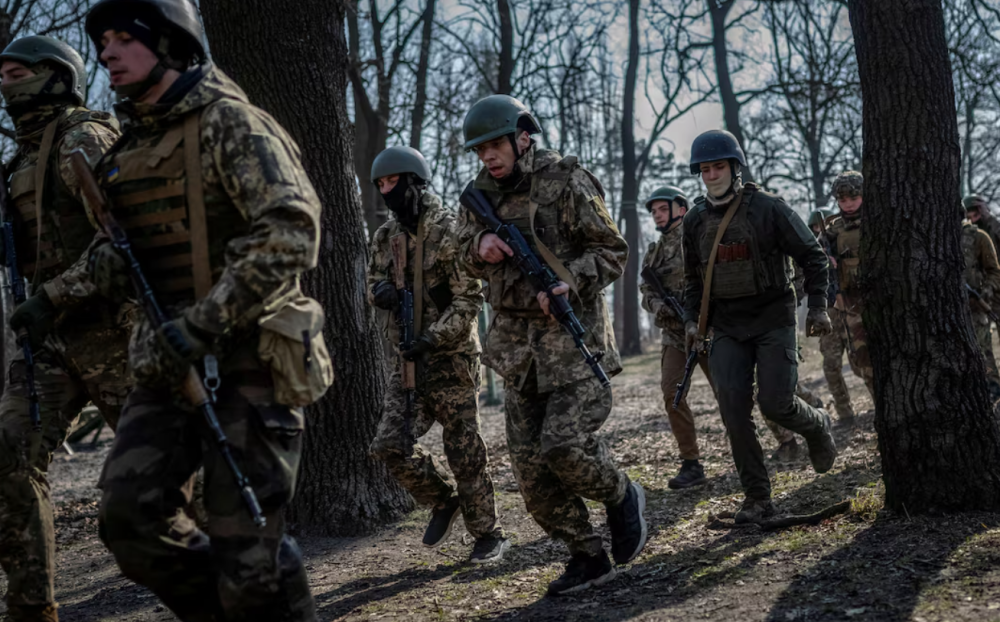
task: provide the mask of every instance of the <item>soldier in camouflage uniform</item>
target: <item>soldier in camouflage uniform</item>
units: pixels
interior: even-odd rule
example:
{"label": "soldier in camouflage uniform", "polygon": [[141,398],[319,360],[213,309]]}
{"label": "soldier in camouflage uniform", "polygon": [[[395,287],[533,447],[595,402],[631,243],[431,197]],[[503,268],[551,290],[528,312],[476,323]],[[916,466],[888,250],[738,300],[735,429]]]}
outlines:
{"label": "soldier in camouflage uniform", "polygon": [[[144,317],[133,332],[128,355],[137,385],[129,395],[102,477],[100,536],[127,577],[149,588],[183,621],[314,621],[317,617],[299,547],[286,533],[283,515],[295,489],[305,422],[301,407],[318,397],[332,379],[322,335],[322,308],[299,291],[299,275],[317,265],[320,203],[302,167],[298,147],[273,118],[250,103],[240,87],[207,61],[197,9],[187,0],[99,0],[87,16],[86,29],[121,101],[115,108],[127,136],[97,165],[97,176],[164,311],[172,319],[155,331]],[[256,526],[202,416],[182,400],[177,389],[193,365],[205,381],[234,458],[258,497],[267,526]],[[92,274],[115,284],[124,272],[122,257],[106,243],[91,250]],[[204,500],[209,523],[203,533],[182,510],[191,501],[190,478],[204,464]],[[311,372],[320,374],[318,393],[303,391]]]}
{"label": "soldier in camouflage uniform", "polygon": [[[779,197],[742,182],[741,171],[746,165],[745,156],[733,134],[715,129],[697,137],[692,145],[691,172],[702,176],[708,195],[698,199],[683,221],[683,247],[685,267],[685,328],[687,349],[699,347],[711,333],[708,354],[722,417],[728,431],[732,453],[747,498],[734,518],[740,523],[760,521],[774,514],[769,478],[751,414],[756,383],[758,404],[764,417],[806,438],[813,468],[821,474],[834,466],[836,450],[828,414],[805,403],[794,393],[797,381],[796,297],[791,280],[789,257],[802,267],[809,311],[806,322],[806,334],[821,334],[832,330],[825,310],[827,298],[827,262],[825,253],[799,217]],[[710,265],[712,270],[711,287],[702,301]]]}
{"label": "soldier in camouflage uniform", "polygon": [[862,321],[863,302],[858,283],[860,267],[860,234],[861,230],[863,177],[859,171],[845,171],[834,180],[831,193],[840,206],[840,215],[832,220],[826,230],[827,243],[836,266],[838,292],[835,306],[841,322],[834,327],[848,348],[848,357],[853,373],[864,380],[870,394],[874,397],[874,372],[868,351],[867,338]]}
{"label": "soldier in camouflage uniform", "polygon": [[963,198],[963,204],[968,220],[977,226],[980,230],[984,231],[990,236],[995,248],[1000,247],[1000,221],[991,213],[988,203],[985,198],[979,195],[972,194]]}
{"label": "soldier in camouflage uniform", "polygon": [[[118,138],[117,124],[109,114],[84,108],[87,78],[81,56],[66,44],[47,37],[31,36],[12,42],[0,56],[2,80],[0,89],[15,127],[17,150],[9,167],[10,218],[16,228],[18,270],[31,286],[33,294],[11,314],[11,329],[24,334],[34,352],[34,387],[40,397],[41,430],[36,433],[30,420],[25,360],[20,349],[9,367],[0,408],[0,562],[8,576],[7,610],[12,620],[58,620],[53,587],[55,544],[47,470],[54,450],[63,444],[71,424],[89,400],[95,403],[113,428],[128,390],[127,327],[115,307],[99,297],[87,277],[85,253],[96,232],[82,201],[79,183],[68,164],[70,152],[82,148],[95,162]],[[0,238],[0,256],[6,258]]]}
{"label": "soldier in camouflage uniform", "polygon": [[989,317],[990,305],[1000,293],[1000,265],[994,245],[988,234],[970,221],[966,220],[962,223],[962,249],[965,268],[964,273],[964,283],[982,297],[982,302],[970,292],[970,311],[977,340],[985,359],[991,397],[995,401],[1000,398],[1000,375],[992,346],[992,325]]}
{"label": "soldier in camouflage uniform", "polygon": [[507,434],[513,469],[529,512],[550,536],[566,542],[573,556],[562,576],[548,586],[551,596],[581,590],[609,581],[617,574],[589,520],[584,498],[605,503],[615,562],[626,563],[637,556],[645,544],[647,529],[642,513],[645,503],[644,491],[614,464],[605,443],[595,435],[611,412],[612,391],[602,386],[575,348],[574,341],[549,314],[550,296],[566,295],[586,330],[584,340],[591,351],[604,351],[603,365],[610,376],[622,370],[603,292],[623,271],[629,249],[606,210],[600,183],[573,159],[538,147],[530,137],[541,129],[523,103],[500,94],[477,101],[464,120],[465,149],[474,150],[484,166],[474,183],[494,206],[499,219],[517,227],[562,281],[551,293],[539,292],[508,258],[513,251],[464,206],[459,213],[460,256],[472,274],[488,281],[487,297],[496,313],[485,343],[484,362],[505,379]]}
{"label": "soldier in camouflage uniform", "polygon": [[[377,185],[389,209],[395,216],[377,230],[372,243],[368,275],[369,301],[375,306],[393,313],[385,315],[384,334],[399,350],[399,328],[393,318],[399,311],[392,241],[401,235],[406,253],[406,286],[412,289],[421,317],[415,330],[423,327],[412,349],[401,352],[402,358],[416,362],[416,401],[408,407],[399,365],[391,376],[372,453],[385,462],[394,476],[422,504],[434,508],[423,541],[424,546],[436,547],[446,539],[460,510],[470,533],[477,539],[470,558],[473,563],[499,561],[509,544],[498,522],[493,483],[487,471],[487,448],[480,432],[478,401],[480,381],[478,314],[483,302],[481,281],[470,276],[458,263],[453,212],[445,209],[440,198],[425,190],[432,173],[421,153],[408,147],[392,147],[380,153],[373,163],[371,179]],[[429,430],[435,420],[442,425],[444,449],[457,483],[457,490],[432,456],[420,447],[416,440]],[[415,267],[418,260],[423,264],[417,284]]]}

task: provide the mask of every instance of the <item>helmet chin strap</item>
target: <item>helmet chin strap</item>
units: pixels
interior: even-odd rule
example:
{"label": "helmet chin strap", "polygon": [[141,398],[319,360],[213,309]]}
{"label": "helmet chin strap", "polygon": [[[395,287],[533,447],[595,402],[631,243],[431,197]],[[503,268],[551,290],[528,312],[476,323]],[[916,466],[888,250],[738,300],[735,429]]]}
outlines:
{"label": "helmet chin strap", "polygon": [[123,99],[138,99],[147,93],[157,84],[162,80],[165,75],[168,68],[161,58],[150,72],[145,79],[135,83],[113,87],[117,96]]}

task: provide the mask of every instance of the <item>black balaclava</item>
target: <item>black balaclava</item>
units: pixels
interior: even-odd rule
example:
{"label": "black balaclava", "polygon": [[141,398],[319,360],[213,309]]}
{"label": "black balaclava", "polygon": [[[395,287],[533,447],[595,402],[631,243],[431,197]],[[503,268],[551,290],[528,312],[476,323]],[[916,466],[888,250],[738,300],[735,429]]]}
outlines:
{"label": "black balaclava", "polygon": [[419,222],[421,199],[425,182],[414,174],[408,173],[400,175],[398,182],[389,192],[381,194],[388,208],[392,211],[399,222],[410,231],[415,231]]}

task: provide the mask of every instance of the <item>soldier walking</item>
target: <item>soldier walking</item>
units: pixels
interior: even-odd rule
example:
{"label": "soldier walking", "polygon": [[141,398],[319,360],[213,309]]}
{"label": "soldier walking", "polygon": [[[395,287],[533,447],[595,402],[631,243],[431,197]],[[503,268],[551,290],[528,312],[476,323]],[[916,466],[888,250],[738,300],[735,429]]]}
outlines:
{"label": "soldier walking", "polygon": [[832,330],[826,313],[827,291],[827,257],[802,220],[779,197],[742,182],[741,172],[747,161],[733,134],[715,130],[698,135],[691,148],[691,173],[700,174],[708,192],[685,217],[683,224],[685,275],[685,330],[688,349],[701,347],[712,330],[708,353],[722,416],[729,434],[732,452],[746,498],[735,517],[737,523],[756,522],[774,515],[769,478],[751,414],[756,371],[757,397],[762,416],[806,438],[813,467],[820,474],[833,467],[837,455],[828,414],[803,402],[794,392],[797,380],[796,297],[790,278],[789,257],[802,267],[809,311],[806,324],[806,334],[824,334]]}
{"label": "soldier walking", "polygon": [[[385,462],[396,479],[422,504],[433,507],[432,518],[424,534],[423,545],[435,548],[445,540],[460,512],[476,542],[470,557],[472,564],[499,561],[509,544],[498,521],[493,482],[487,471],[488,462],[487,447],[481,435],[478,402],[480,383],[478,316],[483,300],[481,281],[470,276],[459,264],[454,214],[444,207],[440,198],[426,190],[432,174],[422,154],[409,147],[389,147],[374,159],[371,176],[394,217],[380,227],[373,238],[368,274],[369,300],[375,307],[400,314],[399,296],[392,275],[403,266],[395,266],[394,245],[405,253],[405,284],[412,292],[415,302],[416,341],[411,348],[399,353],[399,326],[389,318],[384,327],[386,337],[396,346],[398,355],[416,363],[416,403],[408,403],[399,366],[391,377],[377,434],[371,446],[372,454]],[[416,442],[437,421],[442,425],[444,450],[458,486],[453,486],[435,459]]]}
{"label": "soldier walking", "polygon": [[101,298],[86,272],[86,251],[96,233],[82,200],[79,182],[68,166],[68,154],[80,148],[95,162],[118,138],[118,127],[111,115],[85,108],[87,77],[82,57],[66,44],[48,37],[30,36],[13,41],[0,55],[0,90],[15,128],[16,153],[8,167],[10,203],[3,217],[15,228],[17,249],[7,249],[0,237],[0,255],[7,266],[9,251],[16,251],[18,273],[31,285],[32,295],[15,309],[9,321],[13,331],[27,341],[33,356],[33,388],[39,399],[40,430],[33,423],[27,364],[21,348],[10,364],[0,407],[0,562],[8,576],[7,607],[13,621],[56,621],[58,617],[54,594],[55,548],[52,510],[47,472],[53,451],[64,443],[70,426],[85,405],[92,400],[113,429],[128,390],[126,323],[115,307]]}
{"label": "soldier walking", "polygon": [[987,200],[981,195],[970,194],[963,198],[963,206],[966,212],[966,217],[970,222],[989,235],[993,243],[995,248],[1000,247],[1000,221],[991,212]]}
{"label": "soldier walking", "polygon": [[[156,329],[147,317],[134,329],[128,357],[137,385],[130,393],[102,477],[100,535],[126,576],[152,590],[181,621],[315,621],[316,613],[299,547],[286,533],[283,515],[295,489],[305,421],[301,408],[317,399],[333,379],[322,335],[323,309],[299,290],[299,275],[317,264],[320,203],[301,165],[298,147],[273,118],[250,104],[242,89],[207,61],[197,9],[187,0],[99,0],[87,16],[86,29],[121,101],[116,107],[125,135],[97,166],[97,176],[114,216],[124,229],[156,297],[171,320]],[[206,385],[233,458],[258,498],[264,524],[252,514],[204,417],[195,412],[178,392],[193,368]],[[106,243],[91,251],[92,273],[112,282],[123,280],[126,266],[117,249]],[[207,529],[203,533],[182,510],[191,500],[191,476],[203,465]]]}
{"label": "soldier walking", "polygon": [[970,298],[970,310],[977,341],[985,359],[991,399],[994,402],[1000,398],[1000,375],[992,346],[992,326],[990,318],[992,304],[1000,290],[1000,265],[994,245],[988,233],[966,219],[962,224],[962,234],[961,238],[964,263],[963,279]]}
{"label": "soldier walking", "polygon": [[[644,519],[645,495],[614,463],[604,442],[595,435],[612,411],[612,390],[603,386],[579,355],[572,340],[549,314],[550,301],[546,292],[539,292],[510,260],[513,250],[463,206],[459,215],[460,255],[473,275],[488,281],[488,299],[496,314],[486,339],[483,360],[505,380],[507,437],[514,472],[529,512],[550,536],[566,542],[572,556],[563,574],[549,585],[549,595],[560,595],[604,584],[617,574],[592,526],[584,498],[602,502],[606,506],[615,563],[624,564],[635,558],[645,545],[648,530]],[[621,369],[603,290],[622,274],[629,249],[606,210],[600,183],[574,159],[537,146],[530,136],[542,130],[528,109],[518,100],[502,94],[481,99],[468,111],[464,123],[465,148],[475,152],[484,166],[474,183],[494,206],[499,219],[518,228],[534,249],[552,258],[548,263],[562,281],[552,294],[567,296],[586,331],[585,342],[590,351],[604,351],[603,366],[611,376]]]}

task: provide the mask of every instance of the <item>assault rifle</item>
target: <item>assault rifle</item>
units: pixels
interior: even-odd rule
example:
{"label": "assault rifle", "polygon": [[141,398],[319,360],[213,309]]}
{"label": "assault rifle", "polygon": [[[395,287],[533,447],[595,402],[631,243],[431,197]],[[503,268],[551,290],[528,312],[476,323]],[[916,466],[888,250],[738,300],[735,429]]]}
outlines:
{"label": "assault rifle", "polygon": [[[71,168],[81,184],[84,197],[105,233],[110,237],[111,243],[125,261],[134,290],[146,317],[155,331],[170,321],[160,305],[133,252],[125,231],[111,213],[104,195],[95,178],[85,153],[78,149],[70,154]],[[181,394],[191,405],[200,410],[205,419],[217,448],[232,474],[250,515],[258,528],[263,528],[266,524],[260,505],[248,479],[244,476],[232,455],[226,435],[220,424],[211,399],[196,369],[191,365],[179,389]],[[180,350],[186,349],[190,352],[190,346],[178,332],[171,340],[181,345]]]}
{"label": "assault rifle", "polygon": [[[405,273],[408,262],[408,234],[404,232],[391,238],[390,243],[393,260],[393,279],[398,295],[398,302],[396,322],[399,334],[399,349],[401,353],[413,348],[416,340],[414,323],[415,317],[413,288],[406,283]],[[406,436],[410,436],[415,398],[416,381],[415,376],[416,366],[414,361],[408,361],[400,354],[400,365],[401,383],[404,390],[405,400],[404,420]]]}
{"label": "assault rifle", "polygon": [[[2,181],[0,189],[0,213],[3,217],[4,262],[8,272],[8,278],[15,308],[27,300],[24,278],[19,272],[16,245],[8,188],[8,179],[6,169],[0,163],[0,177]],[[35,367],[32,348],[26,330],[22,329],[17,333],[17,343],[21,349],[25,364],[25,372],[29,403],[29,419],[34,433],[40,434],[42,429],[39,400],[35,382]],[[43,223],[39,222],[35,225],[41,227]]]}
{"label": "assault rifle", "polygon": [[[651,266],[646,266],[641,273],[642,279],[653,288],[663,301],[670,306],[678,319],[683,322],[684,312],[680,303],[663,285],[655,273]],[[685,365],[685,371],[682,381],[677,385],[672,408],[677,408],[680,404],[691,378],[699,352],[697,349],[693,349],[688,355]]]}
{"label": "assault rifle", "polygon": [[965,287],[974,301],[982,312],[986,313],[991,322],[996,323],[1000,323],[1000,319],[983,297],[981,293],[966,283]]}
{"label": "assault rifle", "polygon": [[610,387],[610,380],[600,364],[604,352],[591,353],[583,340],[585,330],[566,297],[551,293],[559,286],[560,280],[550,266],[540,260],[520,231],[514,226],[505,223],[497,217],[492,206],[481,190],[474,187],[474,182],[470,182],[460,197],[460,203],[477,216],[482,223],[508,245],[514,253],[511,259],[538,291],[547,293],[550,301],[550,312],[574,340],[576,348],[580,350],[587,364],[604,387]]}

